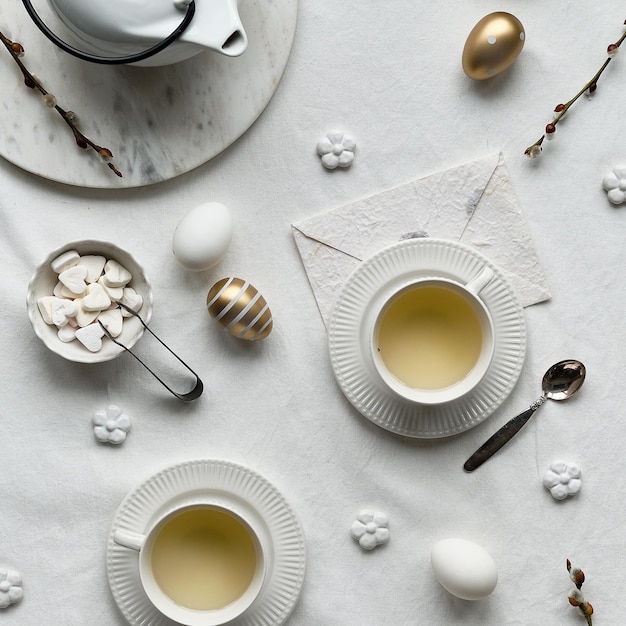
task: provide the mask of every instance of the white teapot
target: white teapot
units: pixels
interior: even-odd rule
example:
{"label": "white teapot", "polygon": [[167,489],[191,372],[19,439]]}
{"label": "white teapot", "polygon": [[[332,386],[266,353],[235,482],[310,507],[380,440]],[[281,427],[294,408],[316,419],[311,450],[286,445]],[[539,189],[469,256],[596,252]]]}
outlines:
{"label": "white teapot", "polygon": [[239,56],[246,50],[248,41],[238,11],[237,0],[48,0],[64,23],[81,42],[81,51],[66,44],[46,26],[32,8],[29,0],[22,0],[25,7],[39,28],[55,43],[67,51],[86,60],[104,63],[132,63],[138,65],[155,66],[172,64],[194,56],[205,49],[211,49],[228,56]]}

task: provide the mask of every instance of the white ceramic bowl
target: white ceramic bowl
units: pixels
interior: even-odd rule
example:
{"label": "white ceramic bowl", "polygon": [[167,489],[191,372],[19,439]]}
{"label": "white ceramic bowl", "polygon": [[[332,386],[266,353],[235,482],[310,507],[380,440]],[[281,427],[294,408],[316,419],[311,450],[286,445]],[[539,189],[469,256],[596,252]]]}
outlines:
{"label": "white ceramic bowl", "polygon": [[[57,274],[52,270],[50,265],[53,260],[66,251],[75,250],[81,255],[93,254],[102,255],[108,260],[113,259],[117,261],[131,273],[132,279],[128,285],[143,297],[143,305],[139,312],[143,320],[148,324],[152,313],[153,298],[151,285],[141,266],[131,254],[112,243],[94,240],[83,240],[69,243],[51,252],[37,267],[29,283],[27,297],[27,309],[29,318],[36,334],[50,350],[68,360],[83,363],[97,363],[112,360],[125,350],[107,338],[103,336],[103,347],[97,352],[91,352],[76,340],[65,344],[57,337],[57,327],[45,323],[38,308],[37,302],[39,298],[51,295],[58,280]],[[139,319],[133,316],[125,318],[122,333],[115,339],[130,349],[143,334],[144,328]]]}

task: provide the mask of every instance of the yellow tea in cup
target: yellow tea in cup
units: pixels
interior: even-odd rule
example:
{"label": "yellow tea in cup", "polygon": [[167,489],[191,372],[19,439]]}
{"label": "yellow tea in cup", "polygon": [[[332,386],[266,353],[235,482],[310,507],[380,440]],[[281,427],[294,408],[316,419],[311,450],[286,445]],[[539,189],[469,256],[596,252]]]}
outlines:
{"label": "yellow tea in cup", "polygon": [[223,510],[207,507],[186,510],[168,520],[158,532],[151,549],[151,565],[154,577],[161,590],[175,603],[187,608],[200,611],[209,611],[219,609],[239,599],[246,591],[253,580],[257,567],[257,550],[251,530],[237,517]]}
{"label": "yellow tea in cup", "polygon": [[479,360],[483,347],[483,335],[480,317],[472,304],[455,289],[426,283],[415,285],[400,293],[388,303],[381,313],[378,322],[376,341],[376,348],[383,363],[389,372],[408,388],[429,390],[440,389],[454,385],[466,377]]}

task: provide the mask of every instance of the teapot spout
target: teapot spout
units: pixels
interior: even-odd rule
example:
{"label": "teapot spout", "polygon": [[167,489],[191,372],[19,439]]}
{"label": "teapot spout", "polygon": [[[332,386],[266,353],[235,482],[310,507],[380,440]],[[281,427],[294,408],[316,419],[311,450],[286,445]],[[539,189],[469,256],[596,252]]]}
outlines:
{"label": "teapot spout", "polygon": [[239,15],[237,5],[237,0],[196,0],[196,12],[191,24],[181,36],[178,41],[194,44],[214,50],[227,56],[236,57],[244,53],[248,45],[248,39]]}
{"label": "teapot spout", "polygon": [[244,53],[248,44],[247,35],[243,29],[238,29],[229,35],[220,48],[220,52],[229,56],[238,56]]}

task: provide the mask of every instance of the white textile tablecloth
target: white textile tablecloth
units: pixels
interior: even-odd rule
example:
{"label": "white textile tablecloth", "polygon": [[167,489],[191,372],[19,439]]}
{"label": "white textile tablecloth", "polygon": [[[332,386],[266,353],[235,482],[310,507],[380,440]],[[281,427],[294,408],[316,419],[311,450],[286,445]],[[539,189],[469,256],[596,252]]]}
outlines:
{"label": "white textile tablecloth", "polygon": [[[295,42],[286,73],[267,109],[245,135],[211,162],[168,182],[141,189],[92,191],[51,183],[0,160],[0,234],[1,308],[0,565],[21,572],[25,599],[0,612],[2,626],[121,626],[125,623],[106,584],[105,547],[113,516],[123,497],[149,475],[169,464],[200,457],[236,461],[262,474],[281,491],[297,513],[306,536],[307,570],[301,597],[289,621],[290,626],[518,625],[565,626],[585,623],[568,601],[567,557],[586,572],[585,595],[595,607],[594,624],[615,626],[624,623],[626,596],[623,592],[626,508],[626,405],[622,388],[626,367],[625,206],[611,206],[600,184],[603,177],[626,160],[624,137],[626,59],[617,56],[600,80],[596,95],[577,101],[538,161],[526,160],[522,151],[541,135],[555,105],[572,97],[603,63],[606,46],[621,35],[625,15],[623,2],[530,3],[512,1],[477,3],[408,1],[374,2],[302,1]],[[335,382],[328,357],[326,334],[289,225],[372,194],[501,150],[551,293],[551,300],[525,309],[529,348],[518,385],[491,418],[464,434],[436,441],[406,440],[376,427],[351,407]],[[99,367],[69,363],[50,353],[33,334],[25,309],[26,286],[35,266],[55,247],[83,237],[110,240],[134,254],[152,280],[155,300],[152,328],[202,376],[207,390],[197,402],[185,406],[173,399],[127,355]],[[223,202],[234,212],[235,236],[225,258],[210,271],[193,275],[177,264],[171,253],[172,234],[183,214],[206,200]],[[460,59],[466,35],[482,16],[498,9],[516,14],[527,30],[525,49],[507,74],[475,84],[461,72]],[[248,346],[221,332],[205,311],[206,290],[217,280],[230,274],[247,279],[262,292],[274,313],[275,329],[267,340]],[[452,597],[434,580],[428,560],[433,543],[449,536],[473,540],[488,550],[499,568],[499,585],[489,598],[472,603]],[[587,379],[579,395],[565,403],[548,402],[507,447],[473,474],[463,473],[463,461],[498,427],[540,395],[540,378],[549,365],[564,358],[579,358],[587,367]],[[97,444],[91,426],[91,414],[109,403],[118,404],[132,419],[132,430],[120,448]],[[357,513],[366,508],[388,513],[391,541],[371,552],[362,551],[348,533]],[[325,171],[315,151],[316,141],[338,128],[357,140],[355,163],[347,170]],[[580,464],[584,484],[578,496],[558,503],[541,484],[549,463],[559,459]],[[136,347],[158,364],[159,350],[143,339]]]}

